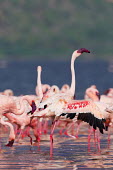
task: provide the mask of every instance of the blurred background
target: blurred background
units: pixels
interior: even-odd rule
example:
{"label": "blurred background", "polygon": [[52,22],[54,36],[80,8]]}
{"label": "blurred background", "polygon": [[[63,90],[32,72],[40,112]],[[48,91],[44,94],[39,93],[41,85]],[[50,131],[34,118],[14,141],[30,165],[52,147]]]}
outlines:
{"label": "blurred background", "polygon": [[75,62],[76,78],[76,93],[78,97],[82,98],[86,88],[93,84],[97,85],[97,88],[103,93],[107,88],[112,87],[113,81],[112,82],[113,72],[113,0],[18,0],[20,1],[12,0],[0,0],[0,92],[8,88],[13,89],[15,95],[26,94],[35,94],[35,90],[37,78],[37,66],[42,65],[42,83],[61,86],[66,83],[70,85],[71,81],[70,62],[73,51],[80,48],[86,48],[92,52],[89,54],[84,54]]}
{"label": "blurred background", "polygon": [[58,59],[67,60],[71,53],[76,49],[83,47],[90,49],[93,53],[87,58],[92,59],[112,59],[113,55],[113,0],[46,0],[18,0],[20,1],[12,0],[0,0],[0,58],[13,59],[28,59],[33,58],[44,59]]}
{"label": "blurred background", "polygon": [[[70,62],[73,51],[80,48],[85,48],[91,51],[91,53],[83,54],[75,60],[76,86],[76,91],[75,93],[76,99],[83,99],[87,88],[92,85],[96,85],[101,95],[109,88],[113,88],[113,0],[0,0],[0,93],[7,89],[13,90],[15,96],[24,95],[35,94],[35,88],[37,84],[37,66],[42,65],[42,72],[41,76],[42,84],[56,85],[60,88],[65,84],[71,85],[71,77]],[[1,151],[1,145],[0,146],[0,167],[8,169],[25,169],[29,170],[40,169],[57,169],[62,170],[81,169],[87,169],[90,165],[92,169],[97,170],[96,167],[101,169],[113,167],[113,146],[108,146],[110,142],[107,142],[109,137],[103,138],[102,145],[103,150],[101,153],[96,147],[96,140],[92,144],[91,152],[87,151],[87,142],[84,137],[88,130],[84,127],[82,132],[83,138],[76,140],[72,140],[65,135],[65,138],[55,136],[56,144],[54,144],[54,155],[51,160],[49,156],[49,136],[42,139],[40,148],[40,142],[37,143],[35,147],[25,143],[19,146],[10,147]],[[3,146],[4,144],[2,137],[0,140],[2,143]],[[96,135],[98,140],[99,142],[100,139],[98,135]],[[94,156],[97,152],[97,157]],[[60,168],[62,164],[64,167]],[[90,144],[88,141],[88,147]]]}

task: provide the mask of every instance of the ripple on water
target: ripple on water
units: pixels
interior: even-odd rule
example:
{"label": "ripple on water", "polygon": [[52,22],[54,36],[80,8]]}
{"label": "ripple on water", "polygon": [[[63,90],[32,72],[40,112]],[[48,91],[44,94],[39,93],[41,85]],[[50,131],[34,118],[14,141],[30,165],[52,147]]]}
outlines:
{"label": "ripple on water", "polygon": [[[28,138],[25,138],[19,145],[16,141],[13,147],[5,147],[3,144],[7,139],[8,138],[3,136],[2,140],[2,145],[0,157],[0,167],[4,169],[31,169],[29,170],[36,169],[68,169],[95,168],[93,169],[100,168],[111,168],[113,165],[113,144],[112,139],[110,144],[108,144],[107,138],[107,134],[101,135],[101,149],[102,150],[98,151],[97,142],[95,146],[93,135],[91,136],[90,149],[89,151],[88,148],[88,142],[87,138],[88,134],[87,133],[86,128],[83,133],[83,129],[80,133],[82,133],[80,137],[77,139],[71,139],[71,138],[64,135],[58,135],[58,133],[54,133],[54,142],[53,157],[50,157],[50,144],[48,134],[47,137],[48,141],[47,139],[46,141],[42,134],[42,139],[40,143],[40,146],[38,146],[38,143],[33,143],[33,145],[31,146]],[[111,138],[113,137],[111,134]]]}

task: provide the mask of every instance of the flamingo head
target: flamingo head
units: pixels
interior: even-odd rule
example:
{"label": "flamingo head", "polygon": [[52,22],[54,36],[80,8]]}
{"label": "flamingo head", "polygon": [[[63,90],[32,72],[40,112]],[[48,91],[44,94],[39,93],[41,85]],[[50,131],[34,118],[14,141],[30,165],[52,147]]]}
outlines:
{"label": "flamingo head", "polygon": [[31,103],[32,110],[27,113],[27,115],[30,114],[32,115],[35,111],[36,109],[36,105],[34,100],[32,100],[32,105]]}
{"label": "flamingo head", "polygon": [[41,72],[42,71],[42,67],[40,66],[39,66],[36,68],[38,69],[36,70]]}
{"label": "flamingo head", "polygon": [[81,53],[81,54],[85,52],[88,53],[90,53],[90,51],[84,48],[79,48],[81,49],[77,50],[77,53]]}

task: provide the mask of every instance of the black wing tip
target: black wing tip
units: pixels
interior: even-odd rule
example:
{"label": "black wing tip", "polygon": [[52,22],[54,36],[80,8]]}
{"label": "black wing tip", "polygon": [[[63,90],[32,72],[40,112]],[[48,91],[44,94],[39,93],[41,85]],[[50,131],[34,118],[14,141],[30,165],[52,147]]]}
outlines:
{"label": "black wing tip", "polygon": [[99,119],[94,116],[91,112],[87,112],[89,113],[79,113],[78,118],[77,116],[77,120],[81,120],[88,123],[91,127],[92,125],[95,130],[96,130],[97,126],[98,127],[100,132],[103,134],[103,130],[105,129],[104,124],[104,119]]}

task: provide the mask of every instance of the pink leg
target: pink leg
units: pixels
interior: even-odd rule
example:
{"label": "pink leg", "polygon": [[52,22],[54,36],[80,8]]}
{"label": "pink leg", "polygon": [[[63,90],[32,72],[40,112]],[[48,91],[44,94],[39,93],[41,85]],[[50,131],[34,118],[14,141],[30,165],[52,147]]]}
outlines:
{"label": "pink leg", "polygon": [[38,132],[40,136],[42,133],[42,121],[39,120],[38,125]]}
{"label": "pink leg", "polygon": [[14,129],[15,133],[16,136],[18,131],[18,126],[16,125]]}
{"label": "pink leg", "polygon": [[50,157],[52,157],[53,153],[53,135],[55,128],[57,124],[57,120],[55,121],[54,122],[51,130],[50,139]]}
{"label": "pink leg", "polygon": [[73,121],[72,126],[72,136],[74,136],[74,135],[75,123]]}
{"label": "pink leg", "polygon": [[109,145],[111,140],[110,139],[110,127],[108,130],[108,147]]}
{"label": "pink leg", "polygon": [[23,133],[23,129],[19,129],[19,133],[17,141],[18,143]]}
{"label": "pink leg", "polygon": [[22,139],[26,136],[28,136],[30,138],[30,142],[32,146],[32,138],[30,134],[30,127],[27,127],[25,131],[20,135],[22,135]]}
{"label": "pink leg", "polygon": [[97,129],[97,138],[98,150],[100,153],[100,133]]}
{"label": "pink leg", "polygon": [[45,120],[43,130],[45,135],[46,133],[47,135],[48,127],[48,120]]}
{"label": "pink leg", "polygon": [[59,134],[62,135],[63,131],[64,128],[63,128],[59,130]]}
{"label": "pink leg", "polygon": [[77,123],[76,136],[75,134],[76,138],[78,138],[78,134],[81,124],[82,123]]}
{"label": "pink leg", "polygon": [[96,149],[96,131],[97,130],[93,129],[94,135],[94,146]]}
{"label": "pink leg", "polygon": [[40,143],[42,131],[42,121],[39,120],[38,125],[37,135],[38,134],[36,137],[37,142],[38,140],[38,146],[40,146]]}
{"label": "pink leg", "polygon": [[100,152],[100,133],[97,129],[96,133],[95,137],[96,136],[98,151]]}
{"label": "pink leg", "polygon": [[90,127],[88,137],[88,150],[90,153],[90,145],[91,135],[93,131],[93,129],[94,128]]}
{"label": "pink leg", "polygon": [[[59,134],[62,135],[63,134],[63,130],[66,128],[63,127],[61,127],[60,131],[59,129]],[[58,122],[58,126],[60,126],[61,122],[62,123],[64,122],[59,120]],[[65,123],[65,127],[67,126],[67,123]]]}
{"label": "pink leg", "polygon": [[[70,123],[69,127],[67,129],[64,133],[66,135],[75,139],[76,139],[76,136],[72,135],[68,133],[68,130],[70,130],[70,128],[73,128],[74,122]],[[68,123],[67,122],[67,124],[68,124]]]}

